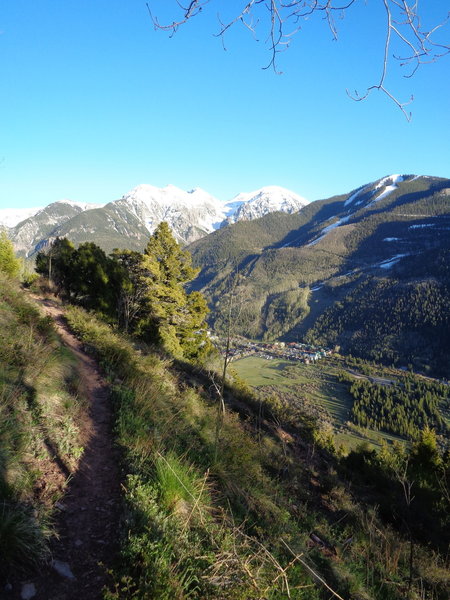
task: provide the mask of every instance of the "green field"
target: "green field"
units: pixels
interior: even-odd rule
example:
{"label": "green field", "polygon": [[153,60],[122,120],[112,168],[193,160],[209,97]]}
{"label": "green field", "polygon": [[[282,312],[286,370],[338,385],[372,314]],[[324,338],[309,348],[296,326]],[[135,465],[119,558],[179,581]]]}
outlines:
{"label": "green field", "polygon": [[383,439],[391,442],[402,439],[384,432],[360,428],[349,422],[349,411],[352,405],[352,399],[345,384],[338,381],[337,374],[341,365],[337,359],[327,359],[318,363],[308,365],[295,361],[291,361],[284,359],[267,359],[260,357],[252,356],[233,361],[231,367],[238,376],[250,385],[267,394],[275,394],[280,397],[286,402],[301,408],[332,426],[336,445],[349,449],[366,440],[371,445],[379,446]]}

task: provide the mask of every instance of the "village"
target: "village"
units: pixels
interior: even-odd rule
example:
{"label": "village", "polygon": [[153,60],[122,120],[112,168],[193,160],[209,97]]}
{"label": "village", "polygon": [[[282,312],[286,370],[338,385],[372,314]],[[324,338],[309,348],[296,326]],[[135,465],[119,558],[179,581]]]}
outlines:
{"label": "village", "polygon": [[[333,350],[326,348],[318,347],[298,342],[258,342],[239,337],[234,337],[231,341],[228,353],[230,362],[239,359],[250,356],[256,356],[270,360],[276,358],[283,358],[289,360],[295,360],[307,364],[314,363],[332,354]],[[225,355],[225,350],[220,343],[220,348],[222,355]]]}

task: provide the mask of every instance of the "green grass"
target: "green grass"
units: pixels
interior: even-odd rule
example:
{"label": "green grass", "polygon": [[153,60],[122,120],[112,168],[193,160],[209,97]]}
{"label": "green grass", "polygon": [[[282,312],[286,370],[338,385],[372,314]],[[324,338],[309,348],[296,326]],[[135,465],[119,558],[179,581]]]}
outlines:
{"label": "green grass", "polygon": [[[335,359],[326,359],[315,364],[308,364],[282,359],[268,360],[260,357],[252,356],[234,361],[231,366],[240,378],[263,393],[279,395],[290,405],[310,413],[323,422],[330,423],[333,429],[333,437],[336,447],[342,446],[346,452],[355,448],[362,442],[367,442],[373,446],[381,446],[383,440],[388,442],[403,441],[400,437],[388,433],[359,428],[349,423],[352,400],[345,384],[338,381],[337,376],[341,364]],[[392,370],[379,367],[373,373],[378,375],[392,378]]]}
{"label": "green grass", "polygon": [[[69,472],[76,468],[82,449],[76,423],[80,408],[80,399],[75,385],[76,375],[73,357],[61,347],[52,325],[25,296],[16,282],[0,277],[0,317],[1,335],[0,360],[0,553],[2,557],[1,572],[26,568],[48,558],[48,539],[52,532],[49,525],[54,503],[61,495]],[[66,466],[66,472],[48,479],[41,485],[42,473],[59,471],[51,466],[57,459]]]}
{"label": "green grass", "polygon": [[[279,567],[286,567],[292,600],[315,600],[328,597],[294,556],[302,557],[345,599],[403,600],[407,576],[408,544],[398,530],[392,536],[373,510],[368,517],[367,495],[359,506],[356,490],[348,491],[336,468],[338,459],[317,442],[309,444],[306,430],[297,425],[284,432],[282,420],[265,415],[262,428],[257,426],[258,399],[248,397],[244,420],[228,409],[223,419],[216,453],[217,398],[213,395],[214,386],[191,367],[182,369],[141,344],[137,352],[132,340],[116,334],[112,329],[79,309],[71,309],[68,316],[70,324],[111,376],[116,414],[116,436],[123,453],[125,515],[120,559],[112,574],[114,586],[104,594],[106,600],[182,599],[237,600],[263,598],[278,600],[287,598],[286,581]],[[318,398],[324,401],[331,387],[338,395],[343,389],[332,376],[313,366],[301,370],[287,361],[261,361],[263,387],[282,389],[284,394],[304,392],[315,405]],[[311,531],[335,545],[338,553],[332,559],[310,544]],[[439,563],[430,554],[422,560],[431,569]],[[442,591],[445,572],[432,584]],[[226,392],[231,405],[233,389],[230,385]],[[245,390],[241,389],[240,406],[245,403]],[[446,598],[441,592],[433,600]],[[352,544],[343,544],[351,537]]]}
{"label": "green grass", "polygon": [[293,384],[292,380],[288,379],[284,371],[285,368],[291,366],[292,363],[289,361],[277,359],[268,360],[260,357],[251,356],[232,362],[231,367],[235,370],[239,377],[246,381],[250,385],[256,387],[260,387],[268,385],[277,385],[289,387]]}

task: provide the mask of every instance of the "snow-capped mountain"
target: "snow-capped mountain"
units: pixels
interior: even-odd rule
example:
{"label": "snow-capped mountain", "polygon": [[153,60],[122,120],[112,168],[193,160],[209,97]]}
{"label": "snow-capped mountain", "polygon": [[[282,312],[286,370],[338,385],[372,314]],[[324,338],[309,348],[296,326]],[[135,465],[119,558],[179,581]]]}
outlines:
{"label": "snow-capped mountain", "polygon": [[33,252],[36,247],[49,237],[57,237],[53,233],[63,224],[78,214],[90,209],[98,207],[103,205],[98,205],[73,202],[69,200],[60,200],[38,210],[35,213],[16,224],[9,232],[9,234],[14,244],[16,252],[27,255]]}
{"label": "snow-capped mountain", "polygon": [[222,227],[240,220],[248,220],[261,217],[270,212],[279,211],[290,213],[297,211],[306,204],[306,200],[284,188],[273,186],[262,188],[254,192],[239,194],[230,201],[219,200],[201,188],[185,191],[172,185],[161,188],[146,184],[134,188],[119,199],[104,205],[83,204],[64,200],[49,205],[12,227],[9,232],[17,251],[28,256],[34,254],[50,238],[66,236],[75,243],[92,240],[109,251],[116,247],[125,247],[142,250],[148,237],[162,220],[168,222],[177,240],[183,245],[190,243]]}
{"label": "snow-capped mountain", "polygon": [[276,186],[267,186],[250,193],[240,193],[230,202],[225,205],[227,212],[227,223],[234,223],[241,220],[252,220],[263,216],[272,212],[279,211],[291,214],[298,211],[309,202],[304,198],[287,189]]}
{"label": "snow-capped mountain", "polygon": [[280,211],[289,213],[298,212],[308,201],[285,188],[274,186],[268,186],[249,193],[240,193],[230,201],[222,202],[199,187],[187,192],[172,185],[160,188],[149,185],[140,185],[126,194],[114,204],[126,207],[142,221],[151,233],[162,220],[168,222],[176,236],[184,243],[189,243],[223,226],[242,220],[253,220],[271,212]]}
{"label": "snow-capped mountain", "polygon": [[129,211],[141,221],[151,234],[161,221],[166,221],[169,225],[177,238],[181,243],[188,243],[209,233],[220,226],[225,217],[223,203],[202,189],[196,188],[190,191],[184,191],[172,185],[161,188],[149,185],[139,185],[126,194],[119,200],[113,203],[118,207]]}
{"label": "snow-capped mountain", "polygon": [[36,207],[32,208],[3,209],[0,209],[0,227],[11,228],[15,226],[22,221],[23,221],[36,214],[38,211],[42,210],[42,207]]}

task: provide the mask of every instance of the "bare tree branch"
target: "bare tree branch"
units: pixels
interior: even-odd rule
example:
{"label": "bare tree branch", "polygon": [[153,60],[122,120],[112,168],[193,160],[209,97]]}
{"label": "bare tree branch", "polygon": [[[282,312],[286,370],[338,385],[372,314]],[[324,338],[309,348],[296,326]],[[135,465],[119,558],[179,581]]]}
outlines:
{"label": "bare tree branch", "polygon": [[[346,92],[355,101],[365,100],[374,90],[383,92],[402,112],[409,121],[412,115],[404,108],[412,101],[412,97],[406,102],[400,101],[386,86],[388,67],[391,59],[397,60],[401,67],[409,67],[409,72],[403,76],[410,79],[423,64],[435,62],[450,52],[450,43],[437,40],[436,36],[449,21],[450,14],[426,31],[422,25],[422,17],[427,8],[419,8],[419,2],[415,0],[377,0],[383,6],[386,14],[384,51],[381,63],[381,75],[377,83],[368,86],[364,94]],[[219,30],[216,36],[221,38],[225,49],[224,37],[229,30],[236,25],[242,25],[258,40],[257,31],[262,30],[270,53],[270,60],[264,69],[272,68],[276,73],[280,73],[277,60],[278,54],[288,48],[291,40],[301,29],[301,25],[314,15],[321,15],[326,22],[335,41],[338,37],[338,30],[335,19],[336,15],[343,17],[350,8],[357,3],[357,0],[285,0],[247,0],[243,8],[236,9],[235,16],[225,21],[218,14]],[[201,12],[206,5],[214,0],[193,0],[183,5],[179,0],[175,0],[178,10],[178,16],[171,23],[161,24],[150,8],[150,2],[146,3],[154,28],[167,31],[172,35],[183,25]],[[393,53],[394,44],[405,50],[401,53]]]}

